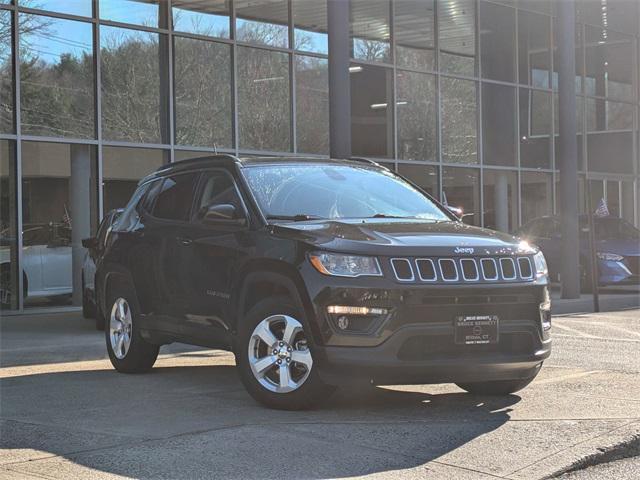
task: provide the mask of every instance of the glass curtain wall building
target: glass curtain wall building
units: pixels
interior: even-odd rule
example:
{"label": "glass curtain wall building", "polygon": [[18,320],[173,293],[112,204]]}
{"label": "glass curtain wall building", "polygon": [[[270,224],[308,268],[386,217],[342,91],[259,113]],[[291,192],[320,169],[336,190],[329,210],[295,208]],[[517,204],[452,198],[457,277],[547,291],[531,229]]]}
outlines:
{"label": "glass curtain wall building", "polygon": [[[83,251],[79,241],[94,231],[102,214],[125,204],[139,179],[163,164],[216,151],[245,155],[329,155],[329,100],[327,3],[323,0],[64,0],[0,0],[0,152],[1,308],[4,312],[79,303]],[[350,65],[352,154],[377,160],[400,172],[440,199],[465,210],[464,222],[510,231],[536,217],[556,213],[558,109],[556,23],[553,2],[542,0],[350,0]],[[639,4],[634,0],[585,0],[576,3],[576,88],[581,209],[586,212],[585,184],[589,180],[595,201],[605,197],[612,213],[639,225]]]}

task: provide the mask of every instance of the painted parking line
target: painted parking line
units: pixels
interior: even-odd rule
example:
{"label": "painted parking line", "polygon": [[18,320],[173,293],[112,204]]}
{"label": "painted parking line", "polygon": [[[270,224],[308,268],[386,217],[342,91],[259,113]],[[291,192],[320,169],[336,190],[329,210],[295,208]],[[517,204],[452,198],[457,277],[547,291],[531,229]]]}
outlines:
{"label": "painted parking line", "polygon": [[557,321],[552,325],[556,328],[573,333],[580,337],[587,338],[597,338],[596,336],[589,334],[586,333],[576,329],[560,324]]}
{"label": "painted parking line", "polygon": [[629,339],[613,337],[589,336],[588,337],[556,333],[551,335],[554,337],[577,338],[586,338],[594,340],[609,341],[619,342],[632,343],[640,343],[640,339]]}
{"label": "painted parking line", "polygon": [[[603,327],[621,332],[625,334],[640,337],[640,332],[629,329],[621,326],[603,322],[593,322],[583,321],[572,319],[563,319],[563,322],[572,321],[579,324],[578,325]],[[562,327],[562,324],[558,326],[556,322],[556,326]]]}

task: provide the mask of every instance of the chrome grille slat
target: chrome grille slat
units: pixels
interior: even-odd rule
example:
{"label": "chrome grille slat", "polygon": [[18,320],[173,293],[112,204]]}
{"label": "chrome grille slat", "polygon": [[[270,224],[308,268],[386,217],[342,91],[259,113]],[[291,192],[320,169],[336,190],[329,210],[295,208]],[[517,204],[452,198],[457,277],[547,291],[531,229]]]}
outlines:
{"label": "chrome grille slat", "polygon": [[[533,277],[533,268],[531,262],[531,260],[527,257],[518,257],[517,261],[519,274],[521,279],[532,279]],[[526,269],[528,269],[528,275],[523,274],[523,264],[526,264]]]}
{"label": "chrome grille slat", "polygon": [[[460,277],[458,269],[458,263],[452,258],[438,258],[438,266],[440,271],[441,277],[444,282],[457,282]],[[444,273],[443,266],[444,262],[451,263],[455,272],[455,278],[446,278]]]}
{"label": "chrome grille slat", "polygon": [[391,258],[389,262],[396,280],[402,283],[444,283],[448,284],[457,283],[471,283],[516,282],[531,281],[535,279],[535,273],[532,260],[529,256],[471,256],[467,257],[429,257],[409,258],[401,257]]}
{"label": "chrome grille slat", "polygon": [[[411,282],[415,280],[415,276],[413,268],[411,263],[408,259],[404,258],[392,258],[391,261],[391,265],[393,269],[395,277],[398,281],[405,282]],[[396,264],[399,268],[400,263],[406,264],[411,274],[411,277],[405,277],[401,278],[398,274]]]}
{"label": "chrome grille slat", "polygon": [[[502,257],[504,258],[500,258],[499,262],[500,266],[500,272],[504,280],[515,280],[517,277],[517,272],[515,263],[512,258],[508,257]],[[510,264],[513,271],[513,275],[509,276],[505,275],[505,266],[506,262]]]}
{"label": "chrome grille slat", "polygon": [[[465,281],[470,281],[475,282],[479,280],[479,271],[476,262],[474,258],[463,258],[459,260],[461,268],[462,276]],[[468,279],[465,270],[465,264],[472,264],[475,272],[474,276]]]}
{"label": "chrome grille slat", "polygon": [[[437,281],[438,276],[437,271],[435,264],[432,259],[428,258],[417,258],[416,261],[416,267],[420,280],[424,282],[432,282]],[[423,263],[429,263],[432,271],[434,275],[430,278],[423,276],[423,269],[420,265]]]}
{"label": "chrome grille slat", "polygon": [[[483,276],[484,280],[489,281],[497,281],[499,278],[498,268],[496,263],[495,258],[482,258],[480,262],[482,268]],[[487,262],[491,262],[493,266],[493,270],[496,274],[491,276],[490,277],[486,275],[485,263]]]}

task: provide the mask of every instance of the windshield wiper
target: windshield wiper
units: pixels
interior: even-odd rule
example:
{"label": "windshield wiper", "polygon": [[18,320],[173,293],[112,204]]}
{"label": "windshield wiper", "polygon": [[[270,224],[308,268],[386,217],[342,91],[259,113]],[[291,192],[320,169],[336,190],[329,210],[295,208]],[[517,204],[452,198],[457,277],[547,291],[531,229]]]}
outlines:
{"label": "windshield wiper", "polygon": [[382,213],[376,213],[376,214],[368,218],[390,218],[395,219],[410,218],[414,218],[416,217],[404,216],[390,215]]}
{"label": "windshield wiper", "polygon": [[325,218],[320,216],[315,215],[303,214],[297,214],[295,215],[270,215],[266,216],[266,220],[289,220],[297,222],[301,221],[316,220],[321,220]]}

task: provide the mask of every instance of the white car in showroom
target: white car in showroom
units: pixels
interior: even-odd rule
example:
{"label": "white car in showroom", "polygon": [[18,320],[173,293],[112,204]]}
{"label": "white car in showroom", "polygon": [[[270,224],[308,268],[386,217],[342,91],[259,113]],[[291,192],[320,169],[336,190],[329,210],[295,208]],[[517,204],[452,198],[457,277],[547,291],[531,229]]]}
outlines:
{"label": "white car in showroom", "polygon": [[[23,232],[23,249],[22,262],[23,266],[24,296],[30,299],[46,297],[57,297],[72,294],[72,267],[71,230],[68,225],[60,223],[50,223],[48,224],[25,224]],[[11,300],[11,252],[10,245],[14,240],[2,234],[0,241],[0,300],[3,308],[9,307]]]}

